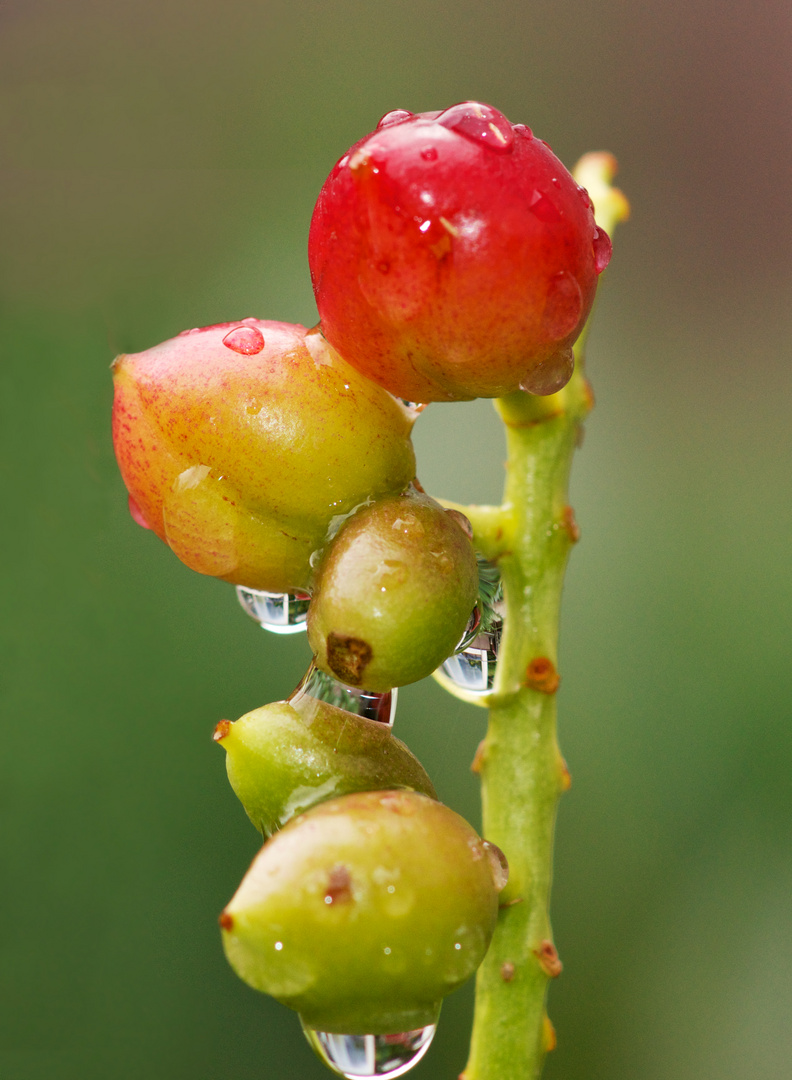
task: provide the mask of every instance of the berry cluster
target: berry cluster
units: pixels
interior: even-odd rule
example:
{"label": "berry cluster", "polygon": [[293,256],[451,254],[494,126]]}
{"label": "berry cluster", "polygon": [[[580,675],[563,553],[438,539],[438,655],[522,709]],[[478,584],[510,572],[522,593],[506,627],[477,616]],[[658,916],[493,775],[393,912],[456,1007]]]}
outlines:
{"label": "berry cluster", "polygon": [[226,749],[229,782],[266,842],[220,919],[227,959],[244,980],[299,1012],[311,1045],[342,1076],[400,1076],[427,1051],[442,999],[475,972],[488,949],[507,872],[504,856],[441,802],[420,763],[391,732],[397,689],[444,666],[447,678],[487,694],[500,626],[497,572],[477,556],[469,521],[426,495],[417,480],[410,431],[423,403],[514,393],[552,394],[573,374],[572,346],[587,318],[611,242],[594,223],[591,201],[542,141],[489,106],[468,101],[438,113],[391,112],[335,165],[319,196],[310,231],[309,260],[321,323],[314,329],[252,318],[190,331],[138,355],[115,361],[114,443],[133,518],[159,535],[188,567],[235,584],[242,604],[262,625],[281,634],[305,629],[315,659],[292,696],[218,725],[214,737]]}

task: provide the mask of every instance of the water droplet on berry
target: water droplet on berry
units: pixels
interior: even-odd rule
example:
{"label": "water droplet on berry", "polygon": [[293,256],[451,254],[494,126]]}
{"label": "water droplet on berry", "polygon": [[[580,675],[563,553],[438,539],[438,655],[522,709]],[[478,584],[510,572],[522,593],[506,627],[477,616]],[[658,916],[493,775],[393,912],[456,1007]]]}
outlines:
{"label": "water droplet on berry", "polygon": [[342,683],[320,669],[312,662],[308,671],[287,701],[300,713],[303,705],[307,705],[306,698],[322,701],[356,715],[392,726],[395,716],[397,700],[397,688],[383,693],[369,691]]}
{"label": "water droplet on berry", "polygon": [[309,1043],[319,1058],[336,1073],[350,1080],[366,1077],[379,1077],[392,1080],[405,1074],[421,1060],[429,1049],[436,1030],[436,1023],[420,1029],[403,1033],[372,1035],[349,1035],[321,1032],[303,1025],[304,1032]]}
{"label": "water droplet on berry", "polygon": [[426,147],[420,151],[421,158],[426,161],[435,161],[438,157],[438,153],[435,147]]}
{"label": "water droplet on berry", "polygon": [[524,377],[520,384],[520,388],[529,393],[539,396],[547,396],[561,390],[569,381],[574,370],[574,356],[573,351],[569,346],[560,350],[543,361]]}
{"label": "water droplet on berry", "polygon": [[245,586],[237,586],[236,591],[239,602],[247,614],[256,621],[265,629],[277,634],[286,635],[305,631],[310,597],[307,593],[300,592],[283,594],[249,588]]}
{"label": "water droplet on berry", "polygon": [[594,234],[593,243],[595,268],[598,275],[608,266],[612,253],[612,246],[611,241],[608,235],[604,230],[597,228]]}
{"label": "water droplet on berry", "polygon": [[588,192],[586,188],[579,185],[577,185],[576,189],[578,195],[584,203],[588,208],[593,208],[592,201]]}
{"label": "water droplet on berry", "polygon": [[511,124],[503,114],[490,106],[476,102],[464,102],[445,110],[437,119],[437,123],[491,149],[503,152],[512,150],[514,135]]}
{"label": "water droplet on berry", "polygon": [[414,115],[410,111],[397,109],[386,113],[378,122],[376,130],[391,126],[409,119]]}
{"label": "water droplet on berry", "polygon": [[457,522],[469,539],[473,539],[473,528],[471,523],[467,516],[461,512],[454,509],[447,509],[446,511],[447,515]]}
{"label": "water droplet on berry", "polygon": [[483,844],[490,866],[494,883],[497,891],[501,891],[505,887],[508,882],[509,876],[509,866],[506,857],[501,849],[496,845],[485,840]]}
{"label": "water droplet on berry", "polygon": [[534,138],[533,132],[527,125],[520,123],[513,125],[513,130],[518,133],[528,138],[529,140]]}
{"label": "water droplet on berry", "polygon": [[561,213],[552,201],[542,192],[535,190],[532,195],[529,205],[530,209],[538,219],[546,223],[555,223],[561,221],[562,217]]}
{"label": "water droplet on berry", "polygon": [[145,529],[150,530],[151,526],[145,516],[139,505],[131,494],[128,495],[128,506],[130,514],[136,523]]}
{"label": "water droplet on berry", "polygon": [[579,283],[573,275],[565,271],[561,271],[553,276],[550,280],[542,318],[542,333],[547,341],[560,341],[567,337],[577,326],[582,314],[583,300]]}
{"label": "water droplet on berry", "polygon": [[231,350],[243,355],[254,355],[260,352],[265,346],[264,338],[260,330],[256,326],[238,326],[229,332],[222,340],[224,345]]}
{"label": "water droplet on berry", "polygon": [[502,583],[498,569],[481,556],[477,555],[479,570],[479,600],[456,652],[442,665],[442,671],[454,684],[468,693],[477,696],[491,692],[494,682],[503,624],[504,603]]}

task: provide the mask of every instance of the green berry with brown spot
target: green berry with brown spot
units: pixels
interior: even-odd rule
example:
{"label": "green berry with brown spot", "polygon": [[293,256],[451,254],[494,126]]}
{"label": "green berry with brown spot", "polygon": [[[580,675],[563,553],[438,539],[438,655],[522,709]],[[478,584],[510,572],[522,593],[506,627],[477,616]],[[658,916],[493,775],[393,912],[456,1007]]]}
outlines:
{"label": "green berry with brown spot", "polygon": [[457,647],[478,596],[478,569],[472,542],[455,515],[424,494],[411,489],[401,495],[386,497],[357,511],[343,526],[326,552],[318,570],[308,617],[308,638],[320,668],[346,684],[380,692],[419,680],[431,674]]}
{"label": "green berry with brown spot", "polygon": [[324,803],[294,819],[265,844],[220,919],[225,950],[232,967],[244,981],[299,1012],[305,1025],[321,1031],[351,1034],[383,1034],[413,1030],[435,1022],[441,999],[468,980],[484,957],[497,921],[498,895],[505,877],[502,857],[458,815],[441,804],[413,791],[353,793]]}

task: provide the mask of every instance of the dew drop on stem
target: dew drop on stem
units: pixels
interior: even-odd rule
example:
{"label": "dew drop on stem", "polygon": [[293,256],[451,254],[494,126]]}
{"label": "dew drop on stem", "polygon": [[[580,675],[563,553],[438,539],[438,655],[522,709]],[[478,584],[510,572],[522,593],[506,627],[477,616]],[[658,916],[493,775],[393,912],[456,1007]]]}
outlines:
{"label": "dew drop on stem", "polygon": [[436,1030],[436,1023],[416,1030],[392,1034],[347,1035],[317,1031],[303,1024],[303,1030],[309,1043],[319,1058],[335,1073],[350,1080],[367,1077],[395,1078],[406,1074],[420,1061],[429,1049]]}

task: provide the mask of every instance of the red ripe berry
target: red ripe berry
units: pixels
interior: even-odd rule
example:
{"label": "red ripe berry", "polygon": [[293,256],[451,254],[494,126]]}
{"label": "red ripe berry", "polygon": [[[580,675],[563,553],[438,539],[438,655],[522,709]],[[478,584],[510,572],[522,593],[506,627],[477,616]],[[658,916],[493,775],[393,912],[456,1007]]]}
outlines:
{"label": "red ripe berry", "polygon": [[356,144],[334,167],[319,196],[310,231],[309,260],[324,335],[350,364],[400,397],[417,402],[500,396],[520,388],[544,395],[560,389],[572,374],[571,346],[580,333],[593,302],[598,275],[607,263],[608,239],[596,226],[590,202],[552,151],[523,124],[513,125],[491,106],[468,101],[441,112],[413,115],[400,110],[385,114],[376,131]]}

